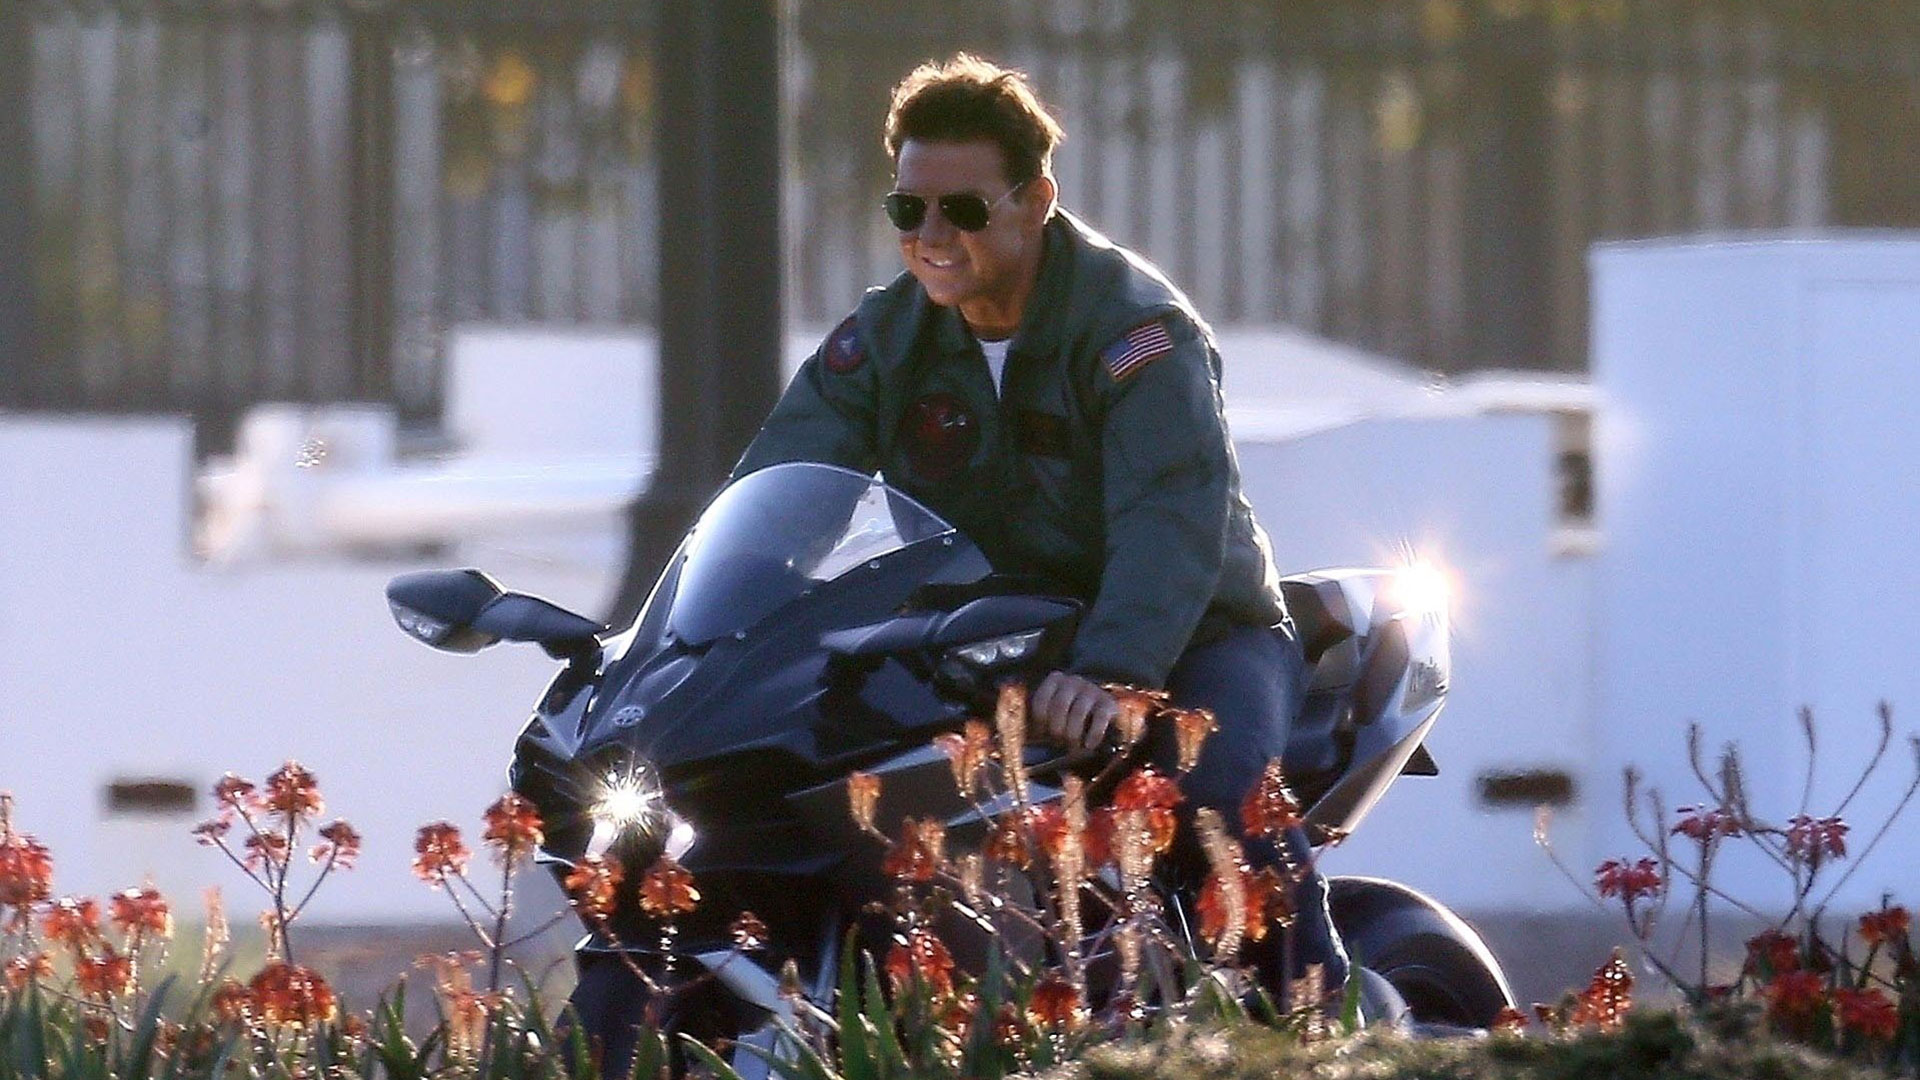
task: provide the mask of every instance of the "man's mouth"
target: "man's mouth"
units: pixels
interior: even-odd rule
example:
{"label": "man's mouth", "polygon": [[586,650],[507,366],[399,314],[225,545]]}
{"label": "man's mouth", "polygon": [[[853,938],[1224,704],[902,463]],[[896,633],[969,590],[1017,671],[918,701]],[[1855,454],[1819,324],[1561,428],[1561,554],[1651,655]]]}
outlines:
{"label": "man's mouth", "polygon": [[950,270],[956,268],[961,261],[956,257],[948,256],[936,256],[922,255],[922,261],[933,268],[939,270]]}

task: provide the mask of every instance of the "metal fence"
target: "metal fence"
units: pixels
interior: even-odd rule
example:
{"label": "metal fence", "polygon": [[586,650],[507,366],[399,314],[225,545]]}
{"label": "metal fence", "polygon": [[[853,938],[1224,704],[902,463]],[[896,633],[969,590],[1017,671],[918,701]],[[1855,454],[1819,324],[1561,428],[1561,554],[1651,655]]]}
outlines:
{"label": "metal fence", "polygon": [[[1920,4],[1798,0],[1046,0],[930,5],[899,0],[795,0],[787,103],[792,133],[786,196],[791,319],[830,324],[898,266],[878,205],[890,172],[878,140],[887,88],[915,62],[965,47],[1026,69],[1070,133],[1056,161],[1066,203],[1164,266],[1217,324],[1287,322],[1447,372],[1489,366],[1577,369],[1585,364],[1585,250],[1595,239],[1829,225],[1920,225]],[[0,57],[24,68],[28,144],[0,150],[26,163],[29,249],[30,264],[32,352],[0,358],[0,407],[194,411],[216,430],[252,400],[388,400],[422,420],[438,410],[441,333],[459,320],[648,323],[654,315],[656,211],[649,6],[636,2],[423,1],[102,4],[40,0]]]}
{"label": "metal fence", "polygon": [[439,407],[441,331],[460,321],[632,322],[650,320],[654,295],[652,113],[647,11],[629,4],[498,5],[478,3],[399,6],[177,5],[40,5],[28,36],[34,361],[4,379],[1,405],[115,411],[187,410],[208,423],[215,439],[253,401],[391,400],[409,417],[430,418]]}
{"label": "metal fence", "polygon": [[1920,225],[1920,5],[1782,0],[1042,0],[949,9],[930,19],[916,3],[815,3],[804,21],[798,127],[807,133],[798,175],[797,310],[819,320],[893,266],[892,242],[873,207],[888,179],[877,136],[887,85],[915,61],[965,44],[1028,70],[1069,133],[1055,163],[1066,203],[1163,266],[1216,323],[1286,322],[1447,372],[1491,366],[1576,369],[1585,367],[1585,252],[1593,241],[1695,232],[1847,225]]}

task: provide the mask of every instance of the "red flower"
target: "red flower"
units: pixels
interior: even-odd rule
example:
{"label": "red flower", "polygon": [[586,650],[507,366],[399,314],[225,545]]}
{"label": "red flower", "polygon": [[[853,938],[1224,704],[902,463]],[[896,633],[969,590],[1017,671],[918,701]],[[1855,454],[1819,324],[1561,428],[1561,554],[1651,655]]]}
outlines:
{"label": "red flower", "polygon": [[1047,974],[1035,987],[1026,1007],[1026,1018],[1034,1027],[1061,1030],[1076,1028],[1086,1021],[1087,1010],[1076,987],[1058,972]]}
{"label": "red flower", "polygon": [[946,733],[935,738],[934,743],[948,759],[958,790],[970,799],[979,792],[981,785],[981,772],[992,761],[993,752],[991,731],[985,723],[976,719],[968,719],[960,733]]}
{"label": "red flower", "polygon": [[[1254,873],[1249,867],[1242,865],[1238,869],[1243,911],[1245,941],[1259,941],[1266,935],[1267,928],[1271,881],[1278,881],[1276,874],[1270,880]],[[1202,937],[1211,943],[1217,943],[1227,928],[1229,911],[1223,897],[1222,882],[1217,874],[1209,874],[1196,903]]]}
{"label": "red flower", "polygon": [[766,947],[770,931],[764,922],[750,911],[744,911],[735,917],[730,926],[730,932],[736,948],[742,951],[754,951]]}
{"label": "red flower", "polygon": [[645,912],[657,918],[668,919],[694,910],[701,896],[694,884],[693,876],[669,856],[662,855],[642,877],[640,888],[640,905]]}
{"label": "red flower", "polygon": [[1664,887],[1657,865],[1653,859],[1644,857],[1629,865],[1624,858],[1603,862],[1595,871],[1595,883],[1601,897],[1619,896],[1629,904],[1640,897],[1658,895]]}
{"label": "red flower", "polygon": [[1115,791],[1111,804],[1120,811],[1163,809],[1170,810],[1185,801],[1175,780],[1159,775],[1149,767],[1136,770],[1123,780]]}
{"label": "red flower", "polygon": [[1027,838],[1027,828],[1018,814],[1005,814],[996,819],[994,828],[987,841],[984,852],[986,857],[1002,864],[1025,870],[1031,863],[1032,857]]}
{"label": "red flower", "polygon": [[27,908],[51,896],[53,867],[49,849],[30,836],[14,832],[9,824],[11,797],[5,797],[0,803],[0,908],[12,906],[23,916]]}
{"label": "red flower", "polygon": [[253,795],[256,787],[252,782],[228,772],[214,785],[212,792],[215,802],[226,810],[246,812],[254,806]]}
{"label": "red flower", "polygon": [[100,937],[100,918],[98,904],[93,898],[64,897],[52,904],[43,916],[43,931],[49,940],[79,951]]}
{"label": "red flower", "polygon": [[909,818],[902,822],[903,835],[900,841],[890,845],[882,864],[882,870],[888,877],[910,882],[927,882],[933,879],[943,860],[944,848],[944,826],[936,819],[918,820]]}
{"label": "red flower", "polygon": [[1859,922],[1859,932],[1862,938],[1871,948],[1906,938],[1911,920],[1909,913],[1903,906],[1891,906],[1878,911],[1862,915]]}
{"label": "red flower", "polygon": [[208,1008],[215,1021],[229,1023],[245,1021],[253,1010],[253,993],[247,986],[232,978],[223,980],[208,999]]}
{"label": "red flower", "polygon": [[1608,961],[1597,970],[1589,985],[1577,998],[1571,1019],[1574,1024],[1593,1025],[1605,1030],[1617,1030],[1624,1021],[1624,1015],[1631,1006],[1631,991],[1634,980],[1619,948],[1615,948]]}
{"label": "red flower", "polygon": [[874,829],[877,804],[881,791],[881,782],[878,775],[856,771],[849,774],[846,782],[848,789],[850,812],[857,825],[862,829],[870,831]]}
{"label": "red flower", "polygon": [[11,957],[4,966],[4,980],[7,987],[15,991],[22,990],[31,982],[37,979],[50,979],[54,973],[53,959],[44,951]]}
{"label": "red flower", "polygon": [[470,850],[464,845],[458,827],[443,821],[422,826],[418,831],[415,844],[416,858],[413,862],[414,874],[435,888],[443,885],[449,877],[463,875],[471,856]]}
{"label": "red flower", "polygon": [[1780,973],[1762,987],[1762,995],[1766,998],[1768,1016],[1778,1022],[1796,1023],[1810,1017],[1827,1000],[1827,986],[1822,977],[1814,972],[1799,970],[1788,970]]}
{"label": "red flower", "polygon": [[245,863],[250,869],[257,869],[264,866],[276,868],[285,867],[288,855],[288,838],[281,832],[250,833],[243,842],[246,850]]}
{"label": "red flower", "polygon": [[261,803],[269,811],[287,819],[300,819],[314,817],[322,812],[324,805],[315,776],[295,761],[289,761],[268,776]]}
{"label": "red flower", "polygon": [[1303,824],[1301,806],[1287,784],[1281,762],[1276,758],[1267,764],[1259,781],[1244,799],[1241,808],[1241,820],[1246,836],[1264,836],[1278,838],[1282,833]]}
{"label": "red flower", "polygon": [[333,990],[319,974],[307,968],[276,961],[261,970],[249,984],[251,1003],[260,1019],[268,1024],[302,1027],[333,1019],[337,1012],[337,1001]]}
{"label": "red flower", "polygon": [[1115,725],[1123,740],[1128,746],[1136,743],[1145,735],[1147,719],[1167,706],[1169,695],[1165,690],[1145,690],[1122,684],[1106,684],[1103,688],[1112,696],[1119,710]]}
{"label": "red flower", "polygon": [[1844,858],[1846,854],[1844,839],[1850,829],[1840,817],[1813,818],[1807,815],[1798,815],[1790,820],[1787,831],[1788,854],[1800,860],[1817,863],[1826,858]]}
{"label": "red flower", "polygon": [[[1185,800],[1174,780],[1143,768],[1131,773],[1116,789],[1110,808],[1115,812],[1107,823],[1109,849],[1117,848],[1112,835],[1112,827],[1118,823],[1119,816],[1134,811],[1144,811],[1148,849],[1156,854],[1163,853],[1171,848],[1177,829],[1177,820],[1172,809]],[[1088,865],[1099,865],[1089,858]]]}
{"label": "red flower", "polygon": [[110,898],[110,920],[132,939],[143,938],[150,934],[164,938],[171,936],[172,926],[169,906],[163,896],[155,888],[126,889]]}
{"label": "red flower", "polygon": [[953,988],[954,960],[946,945],[933,932],[921,927],[909,929],[904,937],[897,937],[887,956],[884,966],[896,993],[906,992],[916,977],[937,996],[949,995]]}
{"label": "red flower", "polygon": [[133,985],[134,973],[131,958],[119,954],[110,946],[101,944],[99,952],[76,957],[74,968],[75,977],[83,995],[98,1002],[127,993]]}
{"label": "red flower", "polygon": [[208,820],[197,825],[191,832],[202,846],[215,846],[221,844],[223,838],[232,828],[232,820],[223,817]]}
{"label": "red flower", "polygon": [[1795,970],[1800,967],[1800,952],[1798,943],[1794,938],[1778,930],[1770,929],[1746,941],[1748,966],[1761,976],[1768,977],[1784,972]]}
{"label": "red flower", "polygon": [[1890,1041],[1897,1031],[1899,1024],[1899,1012],[1896,1004],[1881,991],[1874,988],[1859,990],[1841,987],[1833,990],[1833,1000],[1840,1026],[1877,1041]]}
{"label": "red flower", "polygon": [[622,869],[616,861],[590,855],[582,859],[564,878],[563,887],[573,905],[587,918],[596,922],[609,918],[615,909],[618,887],[623,879]]}
{"label": "red flower", "polygon": [[534,804],[516,793],[505,794],[484,812],[485,829],[482,840],[493,849],[497,861],[508,866],[530,855],[544,840],[542,819]]}
{"label": "red flower", "polygon": [[330,860],[336,866],[343,869],[352,868],[360,852],[362,839],[355,829],[345,820],[336,820],[320,830],[320,835],[325,842],[314,847],[310,852],[310,858],[316,863]]}
{"label": "red flower", "polygon": [[1499,1011],[1489,1025],[1489,1030],[1494,1033],[1523,1034],[1527,1024],[1527,1017],[1517,1009],[1511,1006],[1506,1006]]}
{"label": "red flower", "polygon": [[1191,771],[1197,764],[1206,737],[1219,729],[1214,715],[1210,710],[1196,709],[1168,709],[1165,714],[1175,723],[1176,746],[1179,769],[1183,772]]}
{"label": "red flower", "polygon": [[1701,843],[1709,843],[1717,837],[1740,835],[1740,825],[1734,814],[1722,808],[1701,805],[1681,807],[1677,812],[1679,816],[1678,823],[1671,829],[1671,834],[1687,836]]}

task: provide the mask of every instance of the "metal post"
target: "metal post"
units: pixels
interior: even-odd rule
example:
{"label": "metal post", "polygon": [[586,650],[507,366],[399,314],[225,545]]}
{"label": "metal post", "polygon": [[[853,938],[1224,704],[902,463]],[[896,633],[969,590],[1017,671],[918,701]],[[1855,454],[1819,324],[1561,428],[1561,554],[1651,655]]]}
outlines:
{"label": "metal post", "polygon": [[648,491],[631,509],[628,569],[611,616],[616,625],[634,614],[687,526],[724,479],[776,400],[784,333],[781,308],[782,234],[780,222],[780,6],[777,0],[747,0],[723,5],[697,0],[663,0],[658,9],[655,49],[660,175],[660,462]]}
{"label": "metal post", "polygon": [[1555,367],[1559,358],[1550,354],[1551,298],[1548,235],[1552,123],[1548,101],[1547,27],[1535,18],[1483,20],[1469,66],[1467,213],[1465,272],[1469,346],[1461,369]]}
{"label": "metal post", "polygon": [[24,405],[31,392],[32,374],[37,368],[32,280],[36,252],[33,242],[33,177],[29,98],[31,90],[32,24],[29,5],[22,3],[0,4],[0,158],[10,164],[0,169],[0,408]]}

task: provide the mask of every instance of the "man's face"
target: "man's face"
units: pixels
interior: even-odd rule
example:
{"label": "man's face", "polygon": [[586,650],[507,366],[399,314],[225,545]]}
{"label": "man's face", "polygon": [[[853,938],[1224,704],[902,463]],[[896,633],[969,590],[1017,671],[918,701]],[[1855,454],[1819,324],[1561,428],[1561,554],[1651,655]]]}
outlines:
{"label": "man's face", "polygon": [[[925,217],[917,227],[899,234],[903,262],[936,304],[957,307],[975,324],[1011,318],[1014,324],[1037,269],[1042,229],[1053,189],[1044,177],[1029,182],[1010,198],[1014,184],[1005,178],[1001,149],[991,142],[926,142],[910,139],[902,144],[897,161],[895,190],[923,197],[928,202]],[[990,207],[986,228],[973,232],[962,231],[945,218],[938,205],[939,196],[965,193],[980,196]]]}

